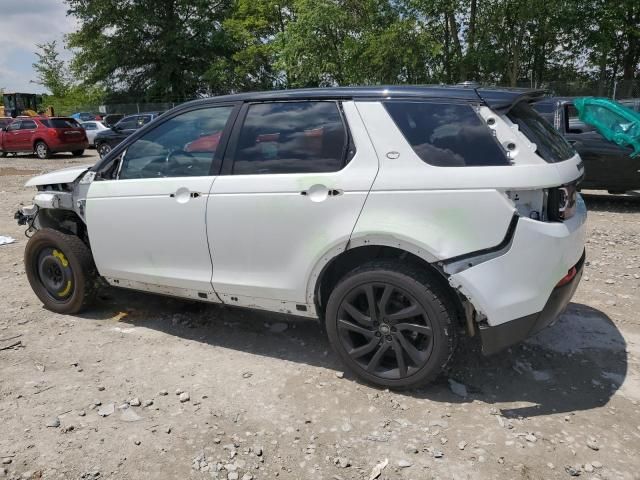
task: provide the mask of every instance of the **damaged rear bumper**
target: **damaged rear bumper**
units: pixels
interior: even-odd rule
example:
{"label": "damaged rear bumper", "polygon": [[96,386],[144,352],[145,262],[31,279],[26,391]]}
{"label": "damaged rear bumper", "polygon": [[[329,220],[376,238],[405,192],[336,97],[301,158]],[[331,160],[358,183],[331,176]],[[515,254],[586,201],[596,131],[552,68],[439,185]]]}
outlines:
{"label": "damaged rear bumper", "polygon": [[482,343],[482,352],[487,355],[496,353],[529,337],[555,322],[567,306],[576,290],[580,281],[584,266],[585,252],[575,267],[576,273],[571,281],[553,290],[542,311],[532,314],[495,326],[480,326],[480,335]]}

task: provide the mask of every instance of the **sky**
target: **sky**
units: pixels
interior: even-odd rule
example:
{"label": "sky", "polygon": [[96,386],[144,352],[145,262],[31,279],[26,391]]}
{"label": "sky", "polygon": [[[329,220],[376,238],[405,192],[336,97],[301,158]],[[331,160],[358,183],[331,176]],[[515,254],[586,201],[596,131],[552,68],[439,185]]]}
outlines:
{"label": "sky", "polygon": [[41,93],[46,91],[45,88],[30,82],[36,78],[32,65],[38,60],[34,52],[38,49],[36,45],[57,39],[62,58],[68,60],[71,56],[70,52],[63,50],[63,43],[64,35],[76,30],[76,19],[66,16],[67,8],[63,0],[0,0],[0,87],[8,91],[15,91],[29,93]]}

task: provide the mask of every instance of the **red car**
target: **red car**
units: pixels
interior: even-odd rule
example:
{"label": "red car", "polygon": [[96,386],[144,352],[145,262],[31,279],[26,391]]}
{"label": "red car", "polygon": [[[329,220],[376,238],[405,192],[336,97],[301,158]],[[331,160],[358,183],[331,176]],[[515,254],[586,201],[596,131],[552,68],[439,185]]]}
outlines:
{"label": "red car", "polygon": [[5,156],[9,153],[36,153],[38,157],[42,159],[49,158],[53,153],[64,152],[71,152],[73,156],[80,156],[88,146],[88,140],[84,129],[74,119],[65,117],[33,117],[16,119],[0,131],[0,156]]}

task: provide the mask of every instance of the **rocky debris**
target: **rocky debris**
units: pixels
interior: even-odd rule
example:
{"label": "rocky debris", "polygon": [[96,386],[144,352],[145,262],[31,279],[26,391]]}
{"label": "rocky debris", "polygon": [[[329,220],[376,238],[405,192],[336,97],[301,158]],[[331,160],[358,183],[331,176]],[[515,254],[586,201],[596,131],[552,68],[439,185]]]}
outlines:
{"label": "rocky debris", "polygon": [[114,413],[115,409],[115,404],[111,403],[105,405],[100,407],[97,412],[99,416],[105,417],[110,415]]}
{"label": "rocky debris", "polygon": [[141,402],[139,398],[137,397],[135,397],[128,402],[130,406],[136,407],[141,405]]}
{"label": "rocky debris", "polygon": [[101,474],[99,470],[94,470],[92,471],[83,473],[80,478],[83,480],[87,480],[99,478]]}
{"label": "rocky debris", "polygon": [[597,451],[600,449],[600,448],[597,442],[594,438],[589,438],[586,443],[586,446],[592,450]]}
{"label": "rocky debris", "polygon": [[411,444],[409,444],[405,446],[404,452],[410,454],[416,454],[420,451],[418,449],[415,445]]}
{"label": "rocky debris", "polygon": [[97,387],[98,391],[104,391],[105,389],[105,387],[101,385]]}
{"label": "rocky debris", "polygon": [[580,476],[581,472],[581,470],[579,467],[569,466],[565,466],[565,471],[571,476],[575,477]]}
{"label": "rocky debris", "polygon": [[397,463],[398,467],[403,468],[408,468],[412,466],[413,464],[413,463],[405,459],[399,459]]}
{"label": "rocky debris", "polygon": [[133,422],[138,421],[143,419],[144,418],[137,414],[134,410],[127,408],[128,409],[123,409],[120,414],[120,418],[122,421],[129,422]]}
{"label": "rocky debris", "polygon": [[388,459],[385,459],[374,466],[371,471],[369,476],[369,480],[374,480],[378,478],[381,474],[388,464]]}
{"label": "rocky debris", "polygon": [[335,372],[335,376],[340,379],[344,378],[344,373],[342,372]]}
{"label": "rocky debris", "polygon": [[448,428],[449,425],[447,421],[442,419],[436,419],[428,422],[429,427],[433,427]]}
{"label": "rocky debris", "polygon": [[179,388],[175,390],[175,394],[178,395],[180,395],[185,391]]}
{"label": "rocky debris", "polygon": [[591,464],[594,468],[599,469],[603,467],[603,464],[601,462],[597,461],[592,461]]}
{"label": "rocky debris", "polygon": [[64,433],[68,433],[74,430],[74,425],[70,425],[72,424],[68,425],[67,425],[62,428],[62,432]]}
{"label": "rocky debris", "polygon": [[458,444],[458,449],[460,450],[464,450],[467,445],[467,442],[465,441],[460,441]]}
{"label": "rocky debris", "polygon": [[138,446],[141,444],[141,441],[138,439],[134,439],[134,443],[137,447]]}
{"label": "rocky debris", "polygon": [[150,399],[149,399],[145,401],[143,405],[145,407],[149,407],[153,405],[154,401]]}
{"label": "rocky debris", "polygon": [[249,371],[246,371],[242,373],[242,378],[246,378],[245,379],[249,378],[253,376],[253,373]]}
{"label": "rocky debris", "polygon": [[4,457],[1,462],[3,465],[7,465],[12,463],[12,458],[8,457]]}
{"label": "rocky debris", "polygon": [[535,443],[537,441],[537,437],[534,434],[530,433],[524,436],[525,440],[531,443]]}
{"label": "rocky debris", "polygon": [[337,457],[335,458],[334,459],[334,464],[340,468],[346,468],[351,466],[351,462],[347,458],[341,457]]}
{"label": "rocky debris", "polygon": [[159,396],[166,396],[168,395],[168,391],[165,389],[158,391]]}
{"label": "rocky debris", "polygon": [[46,422],[46,427],[51,427],[56,428],[60,426],[60,421],[58,417],[57,416],[49,418]]}
{"label": "rocky debris", "polygon": [[451,378],[449,378],[448,381],[451,392],[460,397],[465,398],[468,396],[467,387],[463,384],[458,382]]}
{"label": "rocky debris", "polygon": [[87,416],[86,415],[86,414],[85,410],[81,410],[77,412],[77,415],[81,417]]}
{"label": "rocky debris", "polygon": [[179,401],[182,403],[186,402],[190,400],[190,396],[188,392],[183,392],[179,394]]}

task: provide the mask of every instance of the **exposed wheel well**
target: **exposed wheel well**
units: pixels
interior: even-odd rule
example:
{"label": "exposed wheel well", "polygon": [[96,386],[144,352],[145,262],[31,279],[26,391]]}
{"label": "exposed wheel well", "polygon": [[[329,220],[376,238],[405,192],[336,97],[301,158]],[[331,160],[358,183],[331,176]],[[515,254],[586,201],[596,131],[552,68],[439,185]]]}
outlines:
{"label": "exposed wheel well", "polygon": [[35,138],[32,143],[32,147],[35,149],[36,144],[40,142],[41,142],[48,146],[47,142],[44,139],[40,138]]}
{"label": "exposed wheel well", "polygon": [[89,243],[85,224],[82,220],[75,212],[70,210],[54,209],[45,208],[38,211],[37,216],[37,222],[38,228],[50,228],[66,234],[71,234],[78,237],[89,247]]}
{"label": "exposed wheel well", "polygon": [[433,280],[450,299],[458,311],[457,317],[461,326],[464,326],[465,316],[462,298],[449,284],[443,273],[422,258],[404,250],[388,246],[368,245],[347,250],[334,258],[324,268],[317,279],[314,294],[314,298],[317,312],[321,319],[324,317],[324,312],[328,298],[333,288],[345,274],[357,267],[372,260],[387,259],[392,259],[402,263],[408,263],[418,267],[429,273]]}

